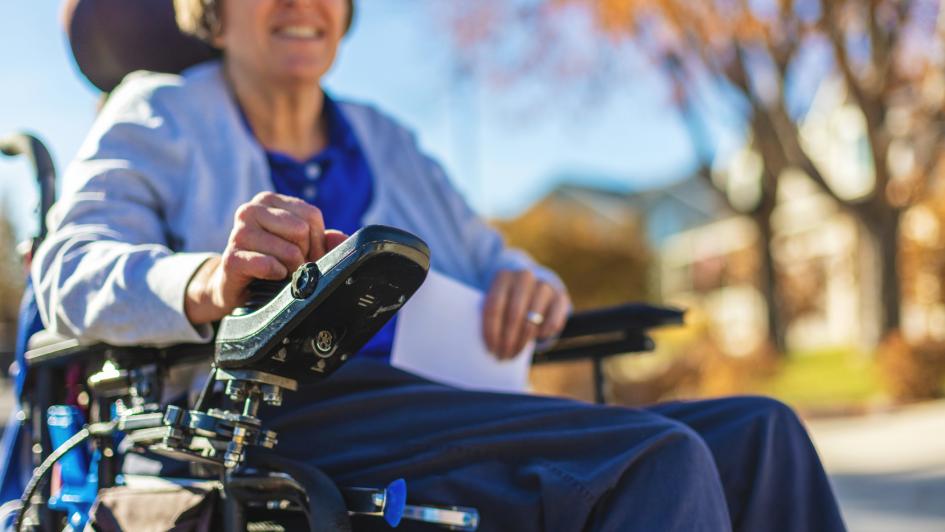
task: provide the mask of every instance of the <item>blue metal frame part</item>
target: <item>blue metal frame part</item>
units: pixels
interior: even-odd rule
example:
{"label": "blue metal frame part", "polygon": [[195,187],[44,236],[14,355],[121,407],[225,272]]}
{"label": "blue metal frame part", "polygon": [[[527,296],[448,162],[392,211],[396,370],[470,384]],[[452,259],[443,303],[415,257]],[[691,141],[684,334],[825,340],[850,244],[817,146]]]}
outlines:
{"label": "blue metal frame part", "polygon": [[[48,505],[51,509],[64,512],[69,516],[68,529],[79,531],[84,529],[89,517],[89,513],[97,494],[99,481],[98,468],[101,456],[99,451],[91,452],[87,446],[79,446],[66,453],[58,463],[61,482],[59,491],[50,498]],[[77,407],[64,405],[54,405],[48,408],[47,421],[53,448],[58,448],[83,428],[85,421],[83,414]]]}

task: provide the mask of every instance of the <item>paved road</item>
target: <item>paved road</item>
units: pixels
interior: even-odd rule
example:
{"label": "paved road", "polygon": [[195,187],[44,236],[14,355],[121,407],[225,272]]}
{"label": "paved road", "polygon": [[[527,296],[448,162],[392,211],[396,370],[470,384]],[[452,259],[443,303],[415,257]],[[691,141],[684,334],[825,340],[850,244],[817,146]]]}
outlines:
{"label": "paved road", "polygon": [[851,532],[945,532],[945,400],[903,408],[893,412],[847,418],[816,420],[809,423],[810,430],[833,481],[849,528]]}

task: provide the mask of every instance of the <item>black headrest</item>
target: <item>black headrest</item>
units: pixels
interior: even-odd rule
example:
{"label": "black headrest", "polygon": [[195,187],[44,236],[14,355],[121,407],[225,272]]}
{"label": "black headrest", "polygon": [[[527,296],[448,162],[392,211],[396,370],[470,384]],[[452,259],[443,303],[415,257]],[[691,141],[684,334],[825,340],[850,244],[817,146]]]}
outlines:
{"label": "black headrest", "polygon": [[176,24],[172,0],[67,0],[64,10],[64,21],[73,54],[79,69],[90,82],[103,91],[110,92],[130,71],[141,70],[176,73],[193,65],[217,56],[218,52],[200,40],[181,33]]}

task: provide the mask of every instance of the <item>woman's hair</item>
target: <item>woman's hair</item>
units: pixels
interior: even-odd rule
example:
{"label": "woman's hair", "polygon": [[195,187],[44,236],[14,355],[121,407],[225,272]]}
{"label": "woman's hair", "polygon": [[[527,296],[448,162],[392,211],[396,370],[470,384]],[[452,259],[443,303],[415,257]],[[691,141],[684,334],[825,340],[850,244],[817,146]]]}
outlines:
{"label": "woman's hair", "polygon": [[[177,24],[182,32],[195,36],[206,42],[212,44],[213,37],[221,31],[221,8],[222,0],[173,0]],[[349,7],[348,18],[346,22],[346,31],[350,28],[354,15],[354,0],[348,0]]]}

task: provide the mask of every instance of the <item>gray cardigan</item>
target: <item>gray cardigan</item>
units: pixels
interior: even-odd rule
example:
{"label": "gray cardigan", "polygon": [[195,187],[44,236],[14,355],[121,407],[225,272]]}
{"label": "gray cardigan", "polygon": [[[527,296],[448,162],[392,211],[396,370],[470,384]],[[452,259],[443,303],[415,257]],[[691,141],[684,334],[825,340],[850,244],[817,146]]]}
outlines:
{"label": "gray cardigan", "polygon": [[[209,341],[209,327],[193,328],[183,313],[184,288],[202,261],[224,249],[237,207],[262,191],[273,190],[263,150],[243,125],[235,101],[223,78],[220,63],[212,62],[193,67],[182,75],[133,73],[114,91],[93,126],[76,159],[65,172],[62,195],[47,219],[50,233],[35,257],[32,273],[40,312],[48,330],[90,342],[103,341],[118,345]],[[559,284],[554,274],[538,266],[525,253],[505,247],[500,236],[473,212],[447,179],[441,166],[420,151],[413,135],[390,118],[366,105],[344,103],[340,105],[363,149],[375,180],[373,201],[363,223],[397,226],[418,235],[430,245],[433,269],[485,291],[498,269],[533,269],[540,278]]]}

